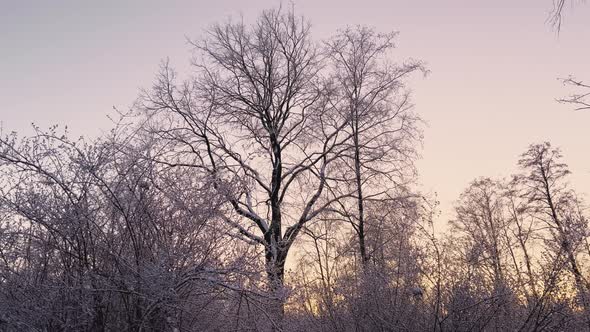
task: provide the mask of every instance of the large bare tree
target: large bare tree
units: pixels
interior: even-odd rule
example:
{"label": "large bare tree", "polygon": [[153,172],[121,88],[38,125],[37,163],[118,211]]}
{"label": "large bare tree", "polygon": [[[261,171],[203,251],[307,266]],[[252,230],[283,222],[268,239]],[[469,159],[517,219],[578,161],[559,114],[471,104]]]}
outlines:
{"label": "large bare tree", "polygon": [[241,22],[229,22],[212,26],[204,38],[193,42],[196,54],[194,62],[197,76],[183,83],[176,82],[174,70],[164,64],[152,90],[143,94],[138,106],[147,115],[166,148],[161,154],[151,157],[159,163],[172,167],[181,167],[204,175],[215,190],[224,196],[227,202],[223,215],[224,220],[234,228],[236,236],[263,249],[270,290],[276,301],[271,317],[276,320],[276,328],[280,328],[285,297],[284,280],[285,261],[294,242],[307,223],[348,193],[333,195],[326,188],[331,186],[330,169],[332,162],[342,155],[350,136],[344,129],[349,123],[347,116],[341,116],[332,103],[333,85],[322,76],[323,56],[311,37],[309,24],[293,11],[265,10],[253,25],[248,26]]}

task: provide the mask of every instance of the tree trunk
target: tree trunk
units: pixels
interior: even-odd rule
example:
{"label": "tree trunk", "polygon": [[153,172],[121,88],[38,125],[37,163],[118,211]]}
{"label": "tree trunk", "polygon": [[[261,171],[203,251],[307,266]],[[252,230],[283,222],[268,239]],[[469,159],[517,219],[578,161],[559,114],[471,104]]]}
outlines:
{"label": "tree trunk", "polygon": [[362,174],[361,169],[360,150],[358,132],[358,119],[354,126],[354,139],[355,153],[354,157],[355,175],[355,181],[357,193],[358,224],[359,248],[361,259],[362,265],[364,269],[369,259],[366,248],[365,235],[365,231],[364,204],[364,200],[362,186]]}
{"label": "tree trunk", "polygon": [[275,243],[271,242],[271,246],[266,248],[266,266],[270,299],[269,308],[269,318],[271,319],[272,331],[283,331],[284,309],[284,305],[286,300],[286,296],[284,286],[284,269],[286,254],[288,254]]}

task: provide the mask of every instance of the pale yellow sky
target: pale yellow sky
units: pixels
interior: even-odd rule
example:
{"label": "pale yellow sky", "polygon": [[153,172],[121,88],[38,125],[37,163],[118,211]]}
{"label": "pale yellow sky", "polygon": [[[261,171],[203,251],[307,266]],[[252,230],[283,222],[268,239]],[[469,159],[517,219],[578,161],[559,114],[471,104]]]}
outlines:
{"label": "pale yellow sky", "polygon": [[[411,83],[417,110],[428,123],[419,168],[423,191],[438,192],[443,212],[442,223],[450,214],[452,203],[471,180],[479,176],[507,176],[514,172],[518,156],[530,143],[548,140],[560,147],[573,173],[571,180],[573,187],[586,195],[590,195],[590,156],[588,149],[590,138],[590,111],[575,111],[556,103],[554,99],[569,93],[556,79],[571,74],[590,81],[590,4],[581,4],[567,10],[561,36],[557,35],[545,22],[552,5],[552,0],[436,0],[324,1],[302,0],[294,2],[296,10],[312,21],[314,34],[320,39],[349,24],[369,25],[383,31],[400,30],[398,58],[413,57],[426,61],[432,73],[425,79],[417,78]],[[149,87],[160,60],[166,57],[180,70],[188,70],[190,51],[184,36],[196,37],[210,24],[242,13],[246,21],[253,20],[259,11],[280,4],[273,0],[241,1],[218,0],[214,1],[107,1],[84,4],[78,1],[34,1],[2,2],[0,8],[0,120],[4,129],[30,133],[30,123],[34,122],[43,127],[56,123],[69,125],[73,134],[93,136],[110,127],[107,115],[113,105],[125,110],[134,101],[140,87]]]}

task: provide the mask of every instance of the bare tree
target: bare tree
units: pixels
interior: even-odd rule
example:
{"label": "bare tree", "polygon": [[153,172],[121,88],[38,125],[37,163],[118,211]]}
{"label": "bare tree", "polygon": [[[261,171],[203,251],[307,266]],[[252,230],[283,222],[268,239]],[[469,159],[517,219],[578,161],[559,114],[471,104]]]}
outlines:
{"label": "bare tree", "polygon": [[414,113],[408,92],[405,88],[405,82],[412,73],[425,70],[420,61],[408,60],[401,64],[392,63],[388,57],[395,46],[394,41],[396,33],[379,34],[368,27],[346,28],[326,43],[327,53],[334,68],[334,79],[339,89],[336,103],[343,117],[350,118],[345,130],[351,135],[348,152],[342,156],[343,176],[348,182],[344,190],[354,190],[354,208],[350,209],[343,200],[339,202],[344,219],[351,224],[357,236],[361,261],[365,264],[370,258],[367,248],[366,229],[366,205],[373,201],[404,199],[409,195],[406,184],[413,179],[415,169],[413,162],[416,157],[416,145],[421,139],[418,116]]}
{"label": "bare tree", "polygon": [[470,185],[462,194],[456,208],[456,219],[452,221],[453,230],[464,234],[472,249],[466,248],[471,256],[468,258],[475,264],[480,264],[490,269],[491,283],[494,292],[502,292],[506,284],[505,257],[506,244],[504,234],[509,221],[505,214],[505,208],[502,196],[503,192],[501,184],[488,178],[484,178],[473,181]]}
{"label": "bare tree", "polygon": [[[456,217],[451,222],[451,237],[458,245],[459,256],[464,263],[466,272],[470,281],[460,280],[459,285],[464,289],[453,295],[462,301],[466,301],[465,305],[470,308],[461,309],[460,305],[454,307],[455,315],[463,310],[466,315],[472,317],[470,323],[474,328],[511,329],[515,328],[516,313],[514,309],[517,301],[516,294],[521,286],[514,282],[511,260],[516,259],[510,236],[508,232],[512,220],[509,216],[504,191],[504,184],[500,181],[487,178],[480,178],[473,181],[461,195],[456,207]],[[513,288],[515,284],[519,286]]]}
{"label": "bare tree", "polygon": [[207,176],[214,189],[226,198],[227,204],[222,210],[224,220],[235,229],[237,236],[250,243],[264,248],[264,256],[270,291],[277,300],[272,315],[276,328],[280,330],[285,297],[284,280],[285,261],[292,245],[305,225],[348,193],[333,196],[326,189],[332,181],[329,174],[332,162],[342,155],[350,135],[343,130],[348,124],[348,118],[340,116],[330,102],[333,87],[321,77],[322,58],[310,35],[310,25],[302,18],[297,17],[293,11],[284,12],[280,9],[264,11],[255,24],[247,26],[242,22],[213,25],[203,40],[192,42],[199,56],[194,62],[200,76],[179,85],[175,81],[175,73],[165,64],[151,92],[146,92],[140,101],[139,108],[146,113],[154,124],[154,130],[165,145],[166,152],[154,157],[155,162],[173,167],[181,167]]}
{"label": "bare tree", "polygon": [[536,213],[535,217],[549,228],[557,259],[564,257],[574,278],[577,292],[582,306],[586,312],[590,309],[588,299],[589,284],[582,272],[581,261],[578,256],[588,234],[588,222],[581,212],[579,200],[576,195],[567,185],[565,181],[566,176],[570,173],[566,164],[561,161],[562,156],[560,150],[552,147],[549,142],[531,145],[521,157],[519,164],[523,172],[517,179],[523,187],[523,195],[527,200]]}

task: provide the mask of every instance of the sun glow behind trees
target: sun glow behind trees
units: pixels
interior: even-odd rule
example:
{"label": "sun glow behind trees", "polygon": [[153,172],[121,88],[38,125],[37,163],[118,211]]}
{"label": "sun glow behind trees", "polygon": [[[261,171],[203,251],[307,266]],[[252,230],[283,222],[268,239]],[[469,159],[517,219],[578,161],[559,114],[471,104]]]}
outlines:
{"label": "sun glow behind trees", "polygon": [[22,140],[12,133],[0,139],[1,198],[0,203],[0,327],[16,330],[279,330],[283,331],[408,330],[506,330],[579,329],[588,327],[589,303],[587,221],[584,204],[567,185],[568,170],[559,151],[547,143],[531,145],[518,162],[520,172],[507,181],[484,178],[475,180],[458,199],[450,233],[441,235],[433,227],[438,203],[415,190],[415,163],[422,130],[420,118],[414,111],[406,81],[409,75],[426,72],[420,61],[395,58],[395,33],[380,33],[362,26],[345,28],[326,41],[313,40],[309,23],[289,9],[265,10],[253,24],[232,20],[212,26],[203,39],[193,40],[195,75],[182,81],[169,63],[164,61],[151,89],[145,89],[129,114],[124,114],[114,130],[94,141],[72,140],[54,128]]}

